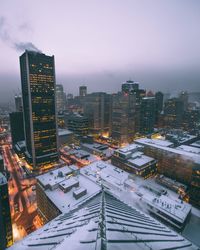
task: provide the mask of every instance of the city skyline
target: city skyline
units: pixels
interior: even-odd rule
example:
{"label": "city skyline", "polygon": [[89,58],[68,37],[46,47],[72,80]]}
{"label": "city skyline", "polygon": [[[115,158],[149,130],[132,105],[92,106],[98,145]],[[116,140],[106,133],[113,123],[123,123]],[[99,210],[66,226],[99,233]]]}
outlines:
{"label": "city skyline", "polygon": [[[0,43],[2,50],[1,56],[2,60],[0,69],[1,79],[1,101],[7,102],[20,87],[20,78],[18,62],[18,58],[24,49],[38,49],[55,57],[57,83],[61,83],[67,93],[77,94],[79,85],[88,85],[88,92],[98,91],[117,92],[122,82],[129,79],[139,81],[142,87],[146,89],[160,90],[166,92],[183,90],[198,91],[200,75],[199,70],[200,63],[199,52],[200,32],[197,27],[200,20],[199,9],[200,5],[199,1],[128,1],[124,2],[116,1],[100,1],[84,1],[66,2],[61,0],[59,5],[48,1],[43,1],[38,9],[37,2],[27,4],[24,0],[16,1],[6,1],[2,0],[0,6]],[[43,17],[43,12],[48,5],[48,10]]]}

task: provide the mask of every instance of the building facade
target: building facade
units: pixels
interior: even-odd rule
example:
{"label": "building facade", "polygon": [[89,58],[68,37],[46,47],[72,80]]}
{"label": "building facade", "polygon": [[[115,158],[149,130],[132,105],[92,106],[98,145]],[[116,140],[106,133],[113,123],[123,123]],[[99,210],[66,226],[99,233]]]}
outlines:
{"label": "building facade", "polygon": [[153,132],[154,130],[155,121],[156,107],[155,98],[153,97],[144,97],[143,99],[142,97],[140,108],[140,133],[143,134],[149,134]]}
{"label": "building facade", "polygon": [[24,125],[25,131],[26,149],[26,159],[33,165],[34,169],[58,160],[57,141],[57,126],[55,92],[55,73],[54,56],[49,56],[36,52],[26,51],[20,58],[21,78],[23,102]]}
{"label": "building facade", "polygon": [[94,134],[101,134],[108,133],[110,130],[111,116],[111,96],[108,94],[101,92],[94,92],[96,93],[89,94],[85,97],[84,106],[84,114],[89,120],[89,128],[91,133]]}
{"label": "building facade", "polygon": [[114,141],[120,145],[121,145],[125,143],[129,143],[134,140],[133,139],[137,131],[137,127],[136,122],[139,117],[139,113],[137,109],[136,96],[133,94],[123,93],[119,92],[119,93],[113,95],[112,98],[112,125],[111,127],[112,131],[111,135]]}
{"label": "building facade", "polygon": [[12,227],[10,209],[9,201],[8,186],[7,181],[5,176],[0,172],[0,250],[4,250],[5,249],[13,244],[13,240]]}
{"label": "building facade", "polygon": [[17,142],[25,140],[24,129],[23,112],[13,112],[9,114],[10,116],[10,123],[11,131],[12,143],[13,147]]}
{"label": "building facade", "polygon": [[79,96],[82,97],[86,96],[87,94],[87,86],[80,86],[79,89]]}

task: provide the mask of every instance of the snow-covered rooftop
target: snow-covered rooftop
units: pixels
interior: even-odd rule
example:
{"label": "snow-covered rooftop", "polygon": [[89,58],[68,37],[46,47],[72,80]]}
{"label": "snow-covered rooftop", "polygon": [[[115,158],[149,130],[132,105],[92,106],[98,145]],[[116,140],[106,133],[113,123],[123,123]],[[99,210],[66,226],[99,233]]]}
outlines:
{"label": "snow-covered rooftop", "polygon": [[0,185],[3,185],[7,183],[6,177],[0,172]]}
{"label": "snow-covered rooftop", "polygon": [[199,164],[200,164],[200,156],[194,153],[189,152],[181,150],[182,149],[172,148],[168,146],[164,146],[164,143],[161,143],[160,145],[160,141],[165,142],[164,140],[153,139],[145,138],[141,138],[136,140],[135,141],[135,142],[142,145],[146,145],[160,149],[176,154],[178,154],[188,158],[193,161]]}
{"label": "snow-covered rooftop", "polygon": [[128,146],[115,150],[115,152],[120,152],[118,153],[124,154],[135,151],[135,150],[139,150],[142,149],[142,146],[134,143],[130,144]]}
{"label": "snow-covered rooftop", "polygon": [[58,136],[63,136],[73,134],[73,131],[71,131],[67,129],[58,129]]}
{"label": "snow-covered rooftop", "polygon": [[197,141],[189,145],[191,146],[200,148],[200,140]]}
{"label": "snow-covered rooftop", "polygon": [[128,163],[129,162],[137,167],[143,167],[147,165],[145,164],[152,163],[150,162],[155,161],[155,159],[151,157],[145,155],[141,152],[136,152],[132,154],[130,159],[128,159]]}
{"label": "snow-covered rooftop", "polygon": [[[74,169],[70,166],[66,166],[61,168],[47,173],[39,176],[38,175],[37,179],[45,188],[45,193],[47,196],[58,209],[63,213],[68,211],[72,208],[77,206],[77,205],[91,197],[100,191],[100,187],[89,179],[82,175],[76,174],[78,175],[72,176],[72,174]],[[77,200],[73,197],[73,191],[80,188],[84,188],[87,189],[87,194]],[[78,183],[77,187],[76,187],[72,185],[76,183]],[[72,186],[72,190],[68,190],[69,187]]]}
{"label": "snow-covered rooftop", "polygon": [[197,250],[197,247],[180,235],[156,220],[140,211],[127,205],[108,192],[102,191],[97,195],[88,201],[81,207],[68,214],[62,214],[38,230],[26,237],[21,241],[13,245],[9,250],[48,250],[52,249],[59,250],[63,250],[67,249],[74,250],[95,250],[99,249],[116,250],[114,249],[125,250],[148,250],[152,249],[156,250],[165,249],[178,249]]}
{"label": "snow-covered rooftop", "polygon": [[191,146],[183,145],[180,146],[175,149],[179,149],[184,151],[193,153],[198,154],[200,154],[200,148]]}

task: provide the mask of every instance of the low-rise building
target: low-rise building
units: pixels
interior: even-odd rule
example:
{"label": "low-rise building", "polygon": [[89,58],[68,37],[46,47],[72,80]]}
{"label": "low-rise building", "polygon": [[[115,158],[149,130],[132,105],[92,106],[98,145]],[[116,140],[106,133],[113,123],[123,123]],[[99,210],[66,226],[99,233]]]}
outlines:
{"label": "low-rise building", "polygon": [[58,132],[58,145],[59,147],[65,145],[73,144],[75,141],[75,136],[73,132],[67,129],[59,129]]}
{"label": "low-rise building", "polygon": [[83,143],[81,144],[81,148],[82,148],[92,154],[99,156],[103,159],[108,159],[112,156],[113,152],[113,149],[109,148],[109,146],[104,144],[96,143]]}
{"label": "low-rise building", "polygon": [[82,203],[86,199],[96,194],[100,191],[100,187],[84,176],[80,174],[76,166],[72,165],[70,166],[65,166],[61,168],[48,172],[37,177],[36,192],[38,211],[44,223],[46,223],[62,213],[68,212],[70,209],[74,208]]}
{"label": "low-rise building", "polygon": [[166,141],[162,140],[155,139],[142,138],[134,141],[138,144],[143,146],[143,152],[147,155],[155,158],[158,162],[158,172],[167,176],[177,181],[179,181],[189,186],[190,194],[190,200],[200,206],[200,155],[195,153],[191,152],[178,148],[174,148],[163,146]]}
{"label": "low-rise building", "polygon": [[144,178],[147,178],[153,175],[157,172],[157,170],[156,166],[157,162],[154,158],[147,156],[142,152],[141,153],[142,148],[143,147],[136,144],[131,144],[126,147],[115,150],[113,155],[111,159],[112,164],[124,170],[129,172],[140,176]]}

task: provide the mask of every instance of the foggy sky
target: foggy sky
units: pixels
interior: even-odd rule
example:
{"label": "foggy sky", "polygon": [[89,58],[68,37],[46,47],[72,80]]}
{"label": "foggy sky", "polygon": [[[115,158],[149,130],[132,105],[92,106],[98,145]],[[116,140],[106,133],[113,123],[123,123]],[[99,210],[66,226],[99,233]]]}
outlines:
{"label": "foggy sky", "polygon": [[66,92],[78,93],[78,86],[84,84],[88,86],[89,92],[96,91],[102,91],[115,92],[119,90],[121,83],[129,79],[138,81],[143,88],[167,92],[181,90],[200,91],[200,0],[194,0],[65,0],[37,0],[33,1],[21,0],[0,0],[0,102],[9,100],[20,88],[19,57],[25,49],[39,50],[46,54],[55,56],[57,83],[63,84]]}

